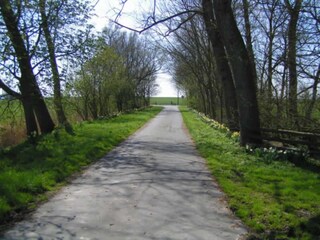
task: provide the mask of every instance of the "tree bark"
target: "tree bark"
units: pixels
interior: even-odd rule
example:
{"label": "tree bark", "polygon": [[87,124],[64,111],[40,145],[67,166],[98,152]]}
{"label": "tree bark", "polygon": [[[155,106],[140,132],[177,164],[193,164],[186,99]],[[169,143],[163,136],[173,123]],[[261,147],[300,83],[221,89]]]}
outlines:
{"label": "tree bark", "polygon": [[66,117],[63,107],[62,102],[61,86],[60,81],[60,77],[56,60],[55,47],[49,28],[48,22],[48,18],[46,14],[46,10],[45,8],[46,4],[46,0],[40,0],[39,3],[39,7],[41,18],[41,26],[43,30],[48,50],[51,69],[52,73],[54,92],[54,98],[53,100],[58,121],[58,124],[65,127],[67,131],[71,131],[72,133],[72,128]]}
{"label": "tree bark", "polygon": [[251,28],[249,12],[249,4],[248,0],[242,0],[243,6],[244,17],[245,25],[245,33],[246,45],[248,52],[252,69],[253,74],[254,76],[254,78],[257,82],[257,74],[256,69],[255,58],[252,43]]}
{"label": "tree bark", "polygon": [[297,103],[297,84],[298,86],[297,78],[297,74],[296,53],[297,31],[297,25],[299,17],[300,9],[301,11],[302,0],[295,0],[293,8],[290,3],[290,2],[287,0],[285,1],[290,17],[288,29],[288,58],[289,80],[289,117],[291,121],[292,126],[297,127],[298,104]]}
{"label": "tree bark", "polygon": [[317,73],[316,74],[314,77],[314,83],[312,89],[312,96],[308,107],[307,108],[306,113],[305,115],[308,120],[311,120],[312,118],[312,114],[315,104],[317,100],[317,96],[318,90],[317,92],[319,82],[320,80],[320,64],[319,64]]}
{"label": "tree bark", "polygon": [[21,77],[19,80],[20,84],[21,98],[25,114],[25,118],[27,130],[27,134],[30,136],[39,133],[37,126],[37,122],[38,123],[41,133],[47,133],[51,132],[54,128],[54,124],[45,103],[37,82],[31,65],[31,60],[29,55],[25,47],[23,39],[19,31],[18,26],[18,22],[12,9],[11,4],[9,0],[0,0],[0,10],[5,24],[8,32],[9,37],[11,41],[17,57],[19,66],[21,73]]}
{"label": "tree bark", "polygon": [[223,88],[224,102],[225,107],[226,111],[227,123],[228,127],[232,129],[239,129],[239,121],[238,106],[236,97],[236,93],[232,75],[224,48],[219,31],[218,32],[216,21],[213,12],[213,6],[211,1],[203,0],[202,2],[203,12],[203,16],[206,27],[207,32],[212,46],[214,55],[216,59],[217,70],[217,74],[220,79],[221,84]]}
{"label": "tree bark", "polygon": [[[236,90],[236,94],[238,102],[239,111],[240,137],[240,142],[242,145],[249,144],[261,144],[260,120],[256,92],[256,80],[253,72],[249,56],[233,14],[231,6],[231,0],[213,0],[213,7],[217,22],[217,26],[222,38],[222,41],[226,51],[233,76]],[[203,3],[207,3],[212,4],[211,0],[203,0]]]}
{"label": "tree bark", "polygon": [[[274,37],[272,32],[270,32],[268,47],[267,66],[267,101],[271,103],[269,105],[268,107],[268,111],[269,113],[272,109],[272,105],[271,104],[273,94],[272,93],[272,88],[273,70],[273,61],[272,63],[273,57],[273,41]],[[271,22],[269,26],[270,28],[272,27],[272,23]]]}

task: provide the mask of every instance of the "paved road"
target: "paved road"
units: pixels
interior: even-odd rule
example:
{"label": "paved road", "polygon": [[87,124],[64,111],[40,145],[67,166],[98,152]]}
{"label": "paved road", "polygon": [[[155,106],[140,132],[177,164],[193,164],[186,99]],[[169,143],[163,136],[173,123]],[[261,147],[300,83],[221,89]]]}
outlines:
{"label": "paved road", "polygon": [[108,239],[112,240],[177,239],[213,240],[218,239],[236,239],[247,232],[239,221],[235,219],[227,209],[222,199],[223,195],[211,177],[202,158],[197,153],[189,136],[183,126],[181,114],[175,106],[167,106],[161,113],[144,127],[90,168],[81,176],[75,180],[37,210],[30,219],[19,223],[5,234],[5,239]]}

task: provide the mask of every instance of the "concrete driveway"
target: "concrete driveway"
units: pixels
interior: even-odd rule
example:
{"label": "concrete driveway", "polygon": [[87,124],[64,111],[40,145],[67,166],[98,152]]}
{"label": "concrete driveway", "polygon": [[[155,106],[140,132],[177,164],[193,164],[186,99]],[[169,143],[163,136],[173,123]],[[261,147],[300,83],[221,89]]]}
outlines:
{"label": "concrete driveway", "polygon": [[181,115],[176,106],[166,106],[163,111],[136,133],[91,167],[69,185],[65,187],[50,200],[38,208],[30,218],[18,223],[4,234],[4,239],[122,239],[162,239],[193,239],[198,240],[205,239],[209,240],[222,239],[239,239],[246,231],[241,222],[234,217],[227,208],[223,198],[223,194],[211,177],[204,161],[198,154],[183,124]]}

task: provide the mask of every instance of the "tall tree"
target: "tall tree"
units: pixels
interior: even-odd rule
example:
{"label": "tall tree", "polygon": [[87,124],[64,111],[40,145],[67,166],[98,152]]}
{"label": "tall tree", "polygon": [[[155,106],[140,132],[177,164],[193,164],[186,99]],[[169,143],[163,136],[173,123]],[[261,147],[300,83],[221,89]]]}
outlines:
{"label": "tall tree", "polygon": [[289,117],[293,126],[297,125],[298,106],[297,101],[297,88],[298,84],[297,67],[297,61],[296,57],[297,53],[296,49],[297,43],[297,25],[302,4],[302,0],[295,0],[292,5],[289,0],[286,0],[285,3],[289,13],[290,18],[289,22],[288,31],[288,58],[289,80]]}
{"label": "tall tree", "polygon": [[[209,40],[203,37],[206,33],[200,18],[194,18],[187,23],[177,31],[174,34],[174,45],[170,44],[166,49],[176,63],[174,67],[175,80],[179,80],[180,84],[186,88],[190,92],[190,80],[197,85],[199,94],[194,94],[200,96],[201,105],[196,108],[212,118],[218,118],[218,111],[219,102],[222,102],[220,87],[220,82],[218,82],[214,71],[215,67],[215,63]],[[183,75],[190,75],[187,81],[181,81],[177,75]],[[219,114],[221,119],[223,114]],[[186,67],[190,69],[186,71]],[[184,68],[183,72],[180,70]]]}
{"label": "tall tree", "polygon": [[222,41],[227,53],[228,59],[232,72],[236,89],[236,94],[238,103],[240,132],[240,141],[243,146],[248,143],[255,144],[260,144],[261,140],[260,123],[258,106],[256,92],[256,80],[252,68],[249,55],[242,38],[236,23],[231,6],[231,0],[206,0],[202,0],[203,7],[211,6],[210,9],[213,9],[217,22],[217,26],[222,38]]}
{"label": "tall tree", "polygon": [[255,58],[253,48],[252,39],[251,28],[250,17],[249,4],[248,0],[242,0],[243,10],[244,19],[245,23],[245,35],[246,45],[248,52],[252,68],[252,71],[254,75],[255,80],[257,80],[257,75],[255,62]]}
{"label": "tall tree", "polygon": [[312,118],[312,115],[314,107],[316,103],[318,91],[318,85],[320,81],[320,63],[317,71],[315,75],[316,76],[312,76],[314,80],[314,82],[312,86],[312,92],[310,101],[309,105],[308,105],[306,110],[305,117],[309,120],[313,119]]}
{"label": "tall tree", "polygon": [[[141,103],[148,104],[148,98],[150,97],[148,93],[149,91],[155,83],[155,76],[160,69],[160,65],[157,61],[158,57],[158,49],[151,44],[148,39],[143,37],[139,37],[136,33],[129,34],[118,29],[109,29],[105,28],[102,35],[106,44],[110,46],[115,50],[117,54],[121,56],[123,60],[126,67],[127,79],[128,82],[131,82],[131,86],[134,91],[134,100],[133,107],[139,107]],[[118,95],[122,98],[126,98],[126,93]]]}
{"label": "tall tree", "polygon": [[62,102],[62,98],[61,89],[60,78],[57,61],[56,60],[56,52],[54,42],[50,32],[47,14],[46,11],[46,0],[39,0],[39,7],[41,19],[41,27],[42,27],[46,43],[49,55],[49,60],[51,68],[52,74],[53,86],[54,98],[53,100],[58,120],[58,122],[60,126],[64,126],[68,131],[72,131],[72,128],[70,124],[67,120],[63,107]]}
{"label": "tall tree", "polygon": [[[237,1],[227,0],[183,0],[179,1],[170,1],[159,7],[159,1],[153,1],[154,5],[149,11],[148,17],[144,16],[142,29],[136,31],[141,33],[158,24],[162,24],[167,28],[157,28],[157,30],[166,36],[188,24],[190,20],[198,15],[203,15],[208,34],[211,35],[215,27],[221,38],[222,48],[216,42],[212,47],[225,52],[225,57],[227,64],[231,70],[239,107],[240,129],[242,133],[242,144],[249,142],[259,143],[259,139],[260,133],[260,112],[257,104],[256,87],[257,74],[259,74],[259,102],[261,109],[263,125],[267,127],[288,127],[288,117],[296,114],[284,114],[289,108],[294,109],[295,101],[303,92],[306,99],[305,103],[313,109],[314,103],[318,101],[318,82],[319,48],[319,1],[315,0],[300,1],[296,0],[254,0],[250,1],[244,0]],[[179,60],[176,78],[177,82],[182,83],[183,78],[188,79],[185,83],[188,88],[193,90],[192,96],[198,101],[197,105],[205,105],[204,109],[208,109],[209,104],[203,91],[192,82],[192,77],[186,77],[186,64],[179,65],[183,61]],[[298,17],[294,24],[294,10],[298,8],[299,2],[303,2]],[[294,84],[294,65],[294,61],[296,66],[296,84]],[[298,125],[308,123],[300,118],[294,119],[300,121]],[[288,36],[299,36],[294,45],[293,38]],[[296,26],[296,33],[292,34],[293,30],[292,25]],[[303,112],[310,118],[310,111]],[[293,52],[293,44],[296,49],[295,58]],[[162,18],[156,16],[160,11]],[[291,21],[290,35],[288,29]],[[224,72],[218,69],[217,73]],[[294,96],[289,100],[289,95]],[[253,6],[249,9],[249,4]],[[241,14],[237,14],[240,9]],[[210,36],[210,40],[215,38]],[[256,63],[256,68],[252,66]],[[246,42],[242,39],[241,34]]]}
{"label": "tall tree", "polygon": [[208,35],[213,49],[214,55],[216,61],[217,69],[216,73],[219,78],[223,88],[224,97],[224,101],[226,112],[228,127],[235,129],[239,128],[239,121],[238,106],[236,98],[236,92],[232,75],[229,65],[228,61],[217,25],[216,19],[215,19],[211,2],[209,1],[203,1],[203,16]]}
{"label": "tall tree", "polygon": [[[54,127],[54,124],[47,108],[36,79],[31,63],[31,57],[25,45],[22,34],[19,30],[18,15],[15,14],[12,8],[11,2],[8,0],[2,0],[0,3],[0,11],[8,34],[17,58],[21,76],[18,78],[20,86],[21,97],[19,98],[23,105],[28,135],[38,134],[39,132],[37,125],[39,125],[41,133],[47,133],[52,131]],[[9,91],[8,94],[13,93]]]}

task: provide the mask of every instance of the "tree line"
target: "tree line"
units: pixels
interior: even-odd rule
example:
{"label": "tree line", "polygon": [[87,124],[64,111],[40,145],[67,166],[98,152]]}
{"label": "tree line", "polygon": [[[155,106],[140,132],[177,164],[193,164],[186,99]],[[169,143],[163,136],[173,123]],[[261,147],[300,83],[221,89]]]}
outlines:
{"label": "tree line", "polygon": [[117,112],[127,111],[137,108],[148,106],[150,102],[150,96],[157,91],[156,76],[160,68],[157,48],[153,46],[147,38],[140,37],[135,33],[129,33],[121,31],[116,28],[110,27],[105,29],[93,40],[92,45],[89,49],[89,56],[84,52],[80,58],[72,64],[81,66],[69,80],[67,89],[68,93],[68,103],[74,107],[83,120],[95,119],[103,117],[107,117]]}
{"label": "tree line", "polygon": [[[92,27],[88,23],[93,7],[89,1],[76,0],[71,2],[62,0],[17,1],[3,0],[0,4],[0,36],[1,40],[0,87],[22,103],[28,135],[51,132],[55,125],[46,105],[45,96],[52,95],[58,125],[70,127],[64,109],[64,101],[74,107],[83,119],[93,119],[109,115],[115,111],[123,111],[149,104],[147,99],[156,89],[155,78],[162,58],[169,55],[171,62],[167,64],[179,88],[185,89],[191,105],[204,113],[225,123],[232,129],[240,129],[241,143],[261,144],[261,127],[282,127],[294,129],[315,128],[319,126],[315,113],[318,109],[318,88],[320,72],[319,55],[319,2],[315,0],[257,0],[253,1],[241,0],[200,0],[154,1],[150,13],[144,13],[143,28],[140,33],[162,23],[166,30],[163,34],[165,38],[156,44],[162,48],[162,57],[157,48],[146,38],[133,33],[125,33],[116,28],[109,27],[100,34],[92,34]],[[62,98],[63,88],[66,98]],[[156,31],[163,32],[161,27]]]}
{"label": "tree line", "polygon": [[[21,102],[23,109],[27,135],[32,136],[49,133],[56,127],[65,127],[67,131],[73,132],[65,111],[66,105],[73,107],[84,120],[106,117],[119,111],[124,111],[148,105],[150,95],[156,90],[155,78],[159,68],[155,55],[158,51],[149,42],[147,38],[140,37],[136,34],[123,32],[118,28],[106,27],[102,33],[96,33],[88,21],[92,15],[94,7],[91,1],[83,0],[68,1],[60,0],[17,1],[1,0],[0,5],[0,86],[5,92]],[[55,112],[51,113],[48,109],[48,99],[52,99]]]}
{"label": "tree line", "polygon": [[[261,128],[281,128],[313,131],[319,128],[319,117],[315,116],[319,109],[319,99],[318,88],[320,72],[319,52],[320,42],[319,14],[320,6],[319,1],[311,0],[257,0],[253,1],[241,0],[182,0],[159,5],[149,13],[149,21],[142,31],[165,21],[163,34],[168,40],[163,46],[164,52],[170,56],[172,64],[171,70],[176,84],[186,92],[190,103],[193,107],[218,120],[232,129],[239,129],[241,136],[241,144],[251,143],[256,144],[261,144]],[[157,20],[161,14],[163,20]]]}

